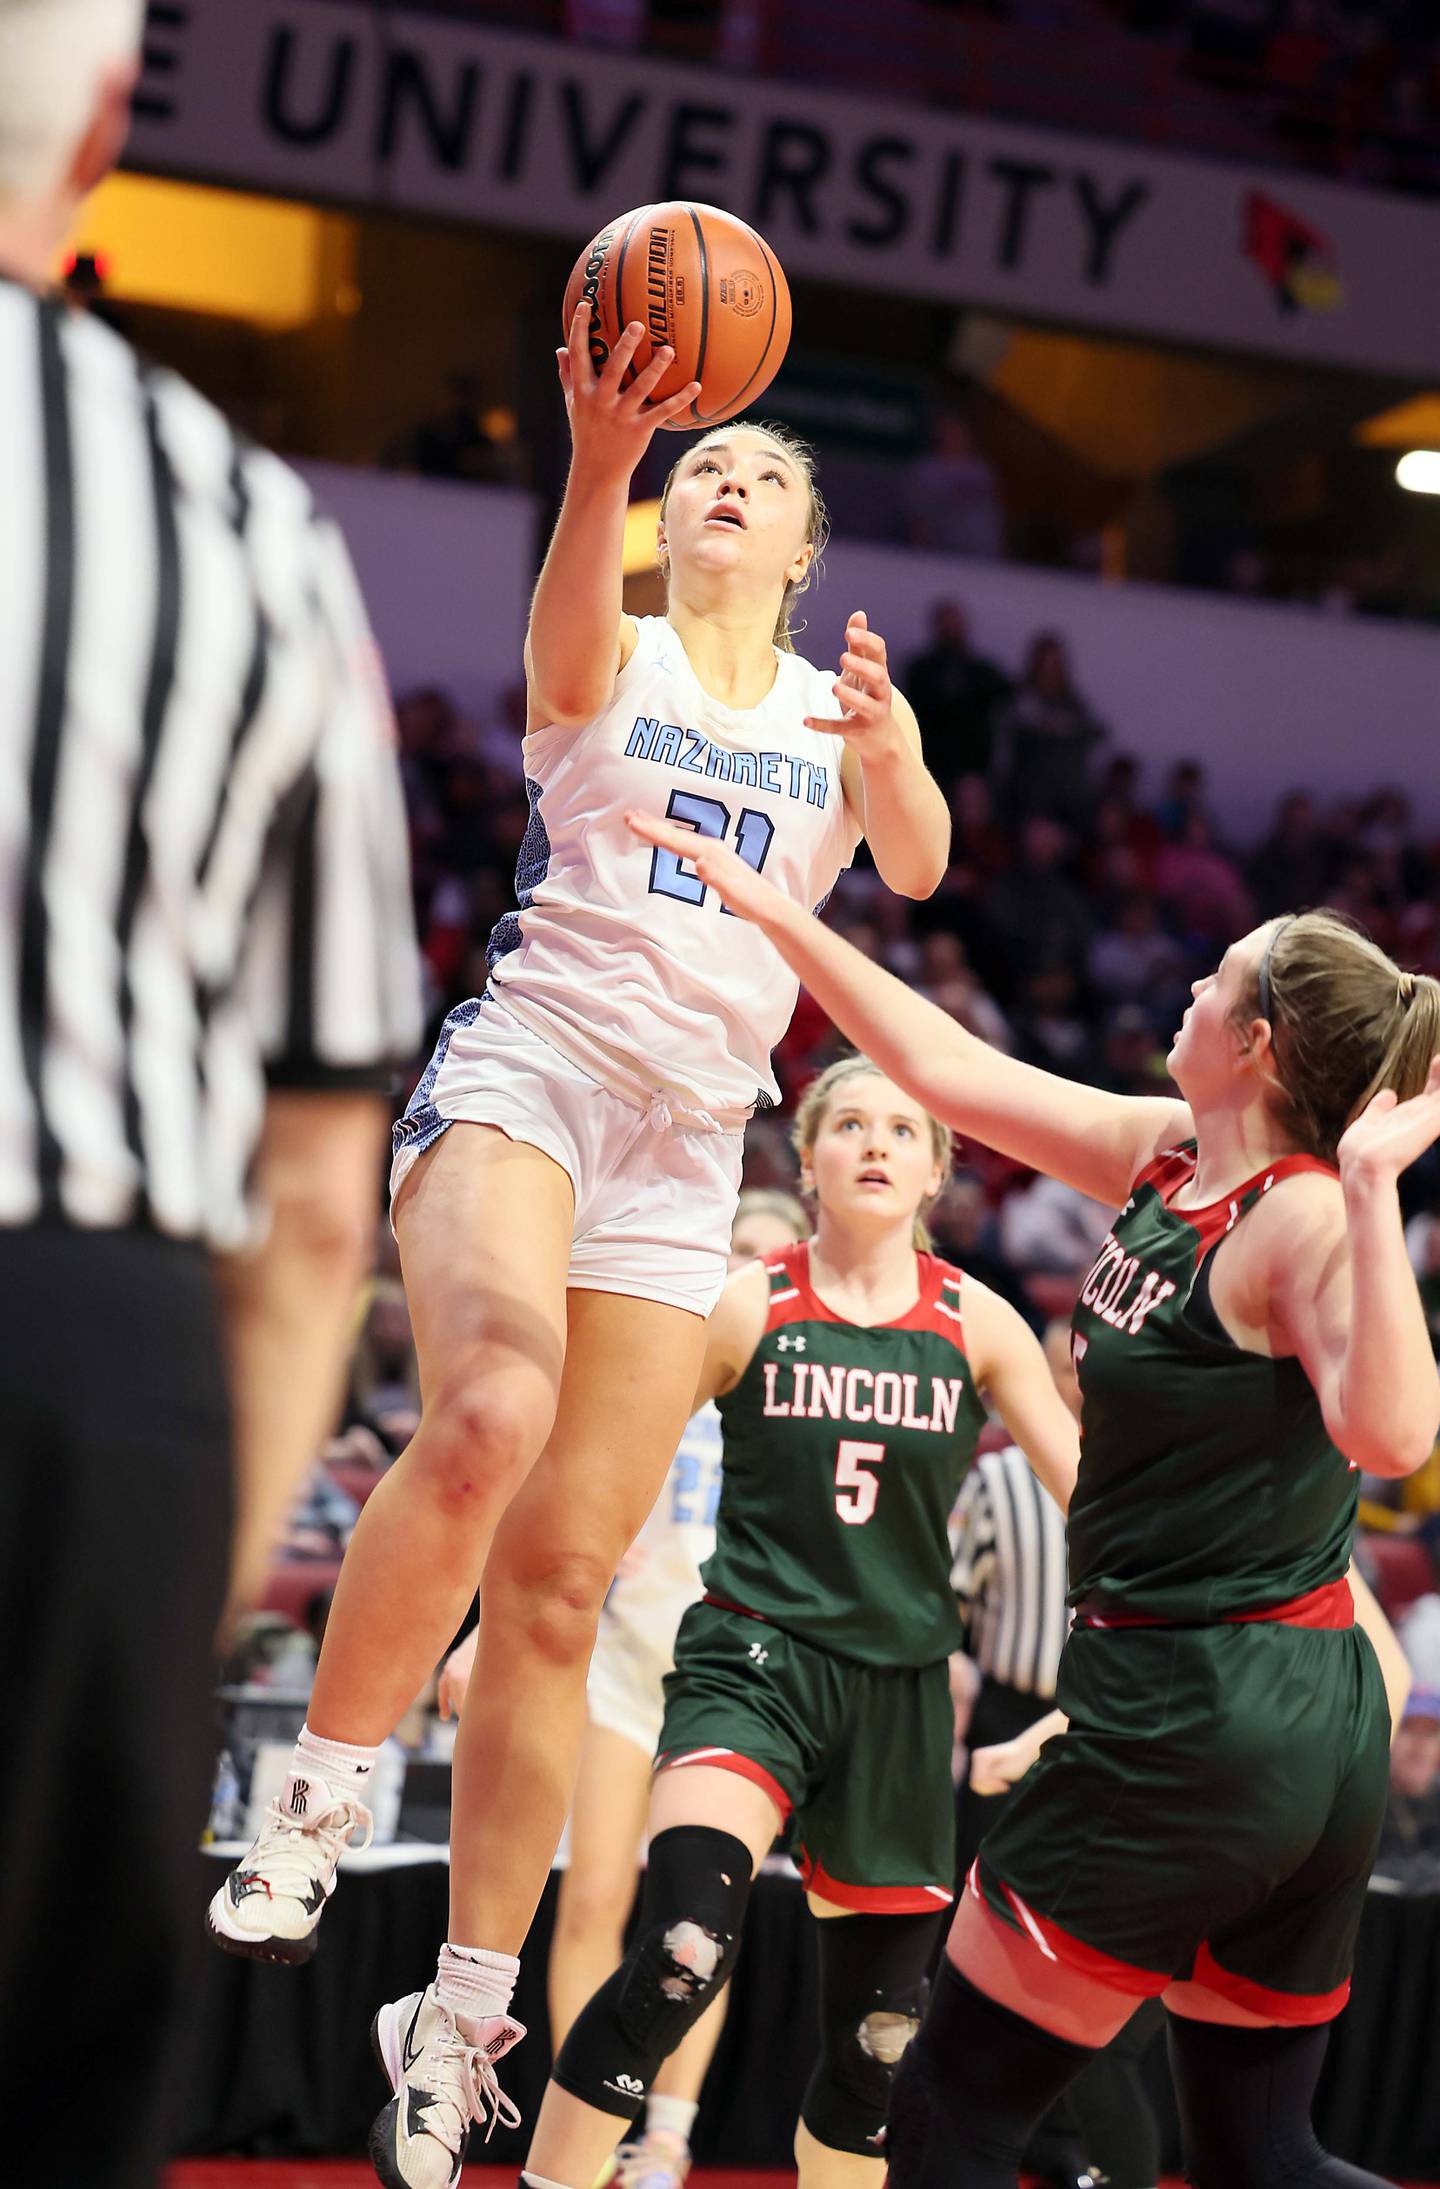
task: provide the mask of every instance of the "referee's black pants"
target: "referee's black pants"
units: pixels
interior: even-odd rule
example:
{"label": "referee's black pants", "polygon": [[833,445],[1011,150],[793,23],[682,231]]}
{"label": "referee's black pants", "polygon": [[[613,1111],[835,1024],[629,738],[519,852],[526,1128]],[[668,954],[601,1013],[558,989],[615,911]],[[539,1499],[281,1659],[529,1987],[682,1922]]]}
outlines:
{"label": "referee's black pants", "polygon": [[[1141,2061],[1165,2020],[1158,2002],[1144,2002],[1125,2029],[1087,2065],[1035,2131],[1027,2157],[1028,2166],[1045,2181],[1065,2181],[1086,2166],[1098,2167],[1116,2189],[1150,2189],[1159,2180],[1159,2130],[1141,2074]],[[1055,1707],[1053,1700],[1019,1690],[986,1675],[982,1681],[967,1735],[969,1751],[1012,1740]],[[963,1891],[965,1876],[985,1834],[1003,1812],[1008,1796],[979,1796],[970,1791],[968,1774],[957,1791],[957,1890]]]}
{"label": "referee's black pants", "polygon": [[195,1967],[194,1849],[204,1821],[213,1750],[213,1638],[226,1584],[231,1498],[229,1422],[216,1303],[206,1256],[149,1234],[0,1229],[0,1813],[0,2173],[8,2189],[152,2189],[165,2153],[172,2041]]}

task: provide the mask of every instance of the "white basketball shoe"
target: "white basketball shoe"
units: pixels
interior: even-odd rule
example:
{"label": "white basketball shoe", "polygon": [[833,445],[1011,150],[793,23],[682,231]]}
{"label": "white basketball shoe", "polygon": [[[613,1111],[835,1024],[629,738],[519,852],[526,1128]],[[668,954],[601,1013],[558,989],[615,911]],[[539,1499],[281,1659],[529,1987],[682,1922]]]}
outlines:
{"label": "white basketball shoe", "polygon": [[460,2176],[472,2124],[485,2125],[486,2141],[496,2125],[516,2129],[522,2120],[518,2109],[498,2087],[494,2064],[526,2034],[525,2027],[507,2015],[465,2020],[464,2029],[437,1999],[434,1986],[380,2008],[372,2026],[372,2046],[395,2095],[373,2123],[369,2146],[372,2165],[385,2189],[453,2189]]}
{"label": "white basketball shoe", "polygon": [[353,1842],[359,1848],[369,1844],[373,1828],[370,1812],[360,1801],[337,1794],[320,1779],[293,1773],[277,1798],[270,1803],[257,1839],[211,1900],[208,1913],[209,1934],[223,1950],[252,1958],[294,1964],[308,1960],[316,1949],[319,1920],[335,1887],[335,1871],[343,1851]]}
{"label": "white basketball shoe", "polygon": [[691,2155],[686,2138],[672,2131],[654,2130],[643,2133],[636,2141],[621,2145],[617,2154],[616,2189],[683,2189],[691,2167]]}

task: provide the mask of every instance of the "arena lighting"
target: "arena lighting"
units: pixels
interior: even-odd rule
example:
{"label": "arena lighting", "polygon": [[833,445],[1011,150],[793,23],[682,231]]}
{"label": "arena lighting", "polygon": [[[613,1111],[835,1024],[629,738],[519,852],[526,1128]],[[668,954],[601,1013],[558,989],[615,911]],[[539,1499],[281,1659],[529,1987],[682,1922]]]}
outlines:
{"label": "arena lighting", "polygon": [[626,576],[653,571],[656,565],[656,530],[659,519],[659,500],[653,499],[630,503],[626,514],[623,550],[623,571]]}
{"label": "arena lighting", "polygon": [[1440,495],[1440,449],[1414,449],[1402,456],[1397,463],[1395,475],[1397,482],[1403,489],[1415,493]]}

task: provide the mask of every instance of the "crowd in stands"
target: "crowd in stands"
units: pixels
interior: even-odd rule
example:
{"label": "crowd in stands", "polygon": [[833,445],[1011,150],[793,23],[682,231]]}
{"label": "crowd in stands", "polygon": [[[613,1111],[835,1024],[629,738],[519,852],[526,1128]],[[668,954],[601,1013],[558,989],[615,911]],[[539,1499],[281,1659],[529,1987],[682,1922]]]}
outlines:
{"label": "crowd in stands", "polygon": [[[1227,117],[1274,159],[1384,187],[1428,194],[1440,192],[1440,29],[1431,0],[922,0],[891,23],[897,49],[887,61],[887,87],[944,104],[954,103],[979,67],[998,110],[1086,127],[1085,86],[1075,85],[1063,101],[1042,52],[1032,53],[1030,93],[1017,62],[1020,41],[1057,33],[1062,41],[1053,68],[1109,20],[1147,46],[1155,66],[1133,72],[1134,109],[1127,124],[1112,98],[1099,107],[1088,125],[1104,132],[1163,137],[1226,156],[1246,141],[1225,125]],[[845,58],[867,14],[858,0],[837,8],[837,0],[717,0],[563,0],[467,0],[470,9],[609,44],[636,45],[748,69],[825,74],[823,26],[834,26]]]}

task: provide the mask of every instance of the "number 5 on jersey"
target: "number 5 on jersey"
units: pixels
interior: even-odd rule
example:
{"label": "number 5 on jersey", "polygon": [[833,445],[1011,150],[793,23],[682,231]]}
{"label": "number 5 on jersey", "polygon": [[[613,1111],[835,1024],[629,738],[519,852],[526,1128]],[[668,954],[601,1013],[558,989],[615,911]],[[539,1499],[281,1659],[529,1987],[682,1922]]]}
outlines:
{"label": "number 5 on jersey", "polygon": [[[709,892],[696,873],[675,854],[657,847],[652,856],[650,891],[698,907],[703,905]],[[677,789],[670,794],[666,817],[694,827],[698,834],[723,841],[729,834],[731,815],[727,806],[718,800]],[[740,813],[735,842],[738,856],[758,872],[762,870],[774,833],[774,825],[765,812],[747,807]]]}
{"label": "number 5 on jersey", "polygon": [[872,1518],[878,1501],[879,1479],[869,1469],[880,1466],[886,1456],[883,1444],[847,1439],[840,1442],[837,1456],[835,1508],[841,1519],[849,1525],[864,1525]]}

